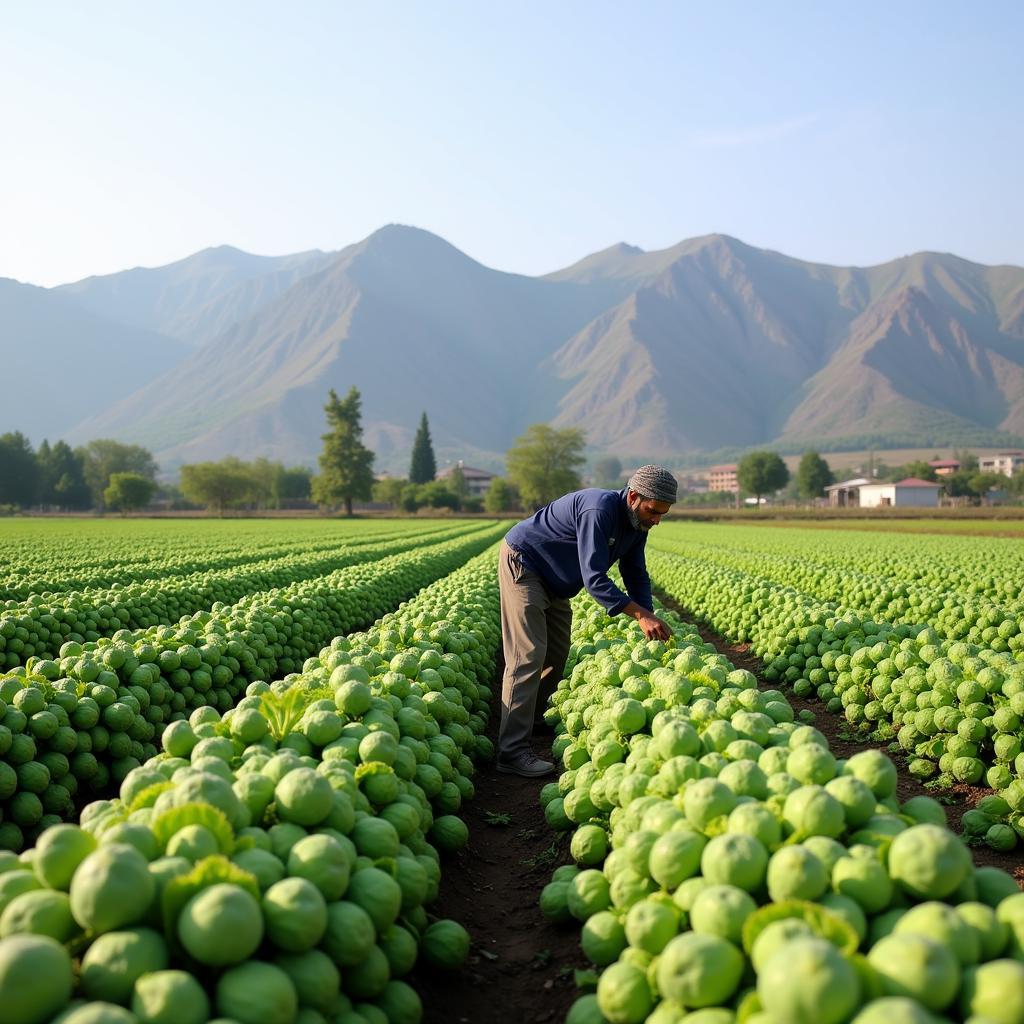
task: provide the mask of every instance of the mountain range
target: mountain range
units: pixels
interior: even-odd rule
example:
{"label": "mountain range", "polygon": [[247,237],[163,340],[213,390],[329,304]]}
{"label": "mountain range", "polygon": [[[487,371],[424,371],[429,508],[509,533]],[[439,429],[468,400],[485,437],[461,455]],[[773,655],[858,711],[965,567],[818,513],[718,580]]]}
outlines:
{"label": "mountain range", "polygon": [[261,258],[223,245],[161,268],[139,268],[48,289],[0,279],[0,361],[18,387],[4,389],[0,431],[20,429],[34,440],[116,438],[151,447],[163,468],[232,454],[316,465],[328,389],[360,388],[367,442],[377,453],[377,468],[405,472],[416,424],[426,409],[440,463],[457,458],[492,469],[527,424],[540,421],[584,429],[591,453],[669,462],[694,453],[771,444],[785,450],[1019,444],[1024,436],[1024,268],[983,266],[948,254],[920,253],[866,269],[809,263],[723,235],[708,235],[650,253],[621,243],[546,276],[532,277],[491,270],[430,232],[393,224],[340,251]]}

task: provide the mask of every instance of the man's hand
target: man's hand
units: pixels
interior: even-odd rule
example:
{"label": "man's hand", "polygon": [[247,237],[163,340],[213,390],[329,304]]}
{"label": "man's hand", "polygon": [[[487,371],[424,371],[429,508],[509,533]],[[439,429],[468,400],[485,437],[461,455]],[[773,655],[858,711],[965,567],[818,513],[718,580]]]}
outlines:
{"label": "man's hand", "polygon": [[652,613],[647,612],[637,618],[637,620],[648,640],[668,640],[672,634],[670,627],[661,619]]}
{"label": "man's hand", "polygon": [[641,627],[647,639],[664,641],[670,638],[672,634],[671,628],[661,619],[651,611],[632,601],[623,609],[623,613],[627,614],[634,618]]}

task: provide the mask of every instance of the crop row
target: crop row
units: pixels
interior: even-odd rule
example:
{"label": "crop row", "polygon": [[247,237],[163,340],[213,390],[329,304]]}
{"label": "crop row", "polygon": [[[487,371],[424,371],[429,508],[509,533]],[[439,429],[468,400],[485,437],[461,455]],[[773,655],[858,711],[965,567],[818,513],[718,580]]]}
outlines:
{"label": "crop row", "polygon": [[[4,546],[7,562],[0,577],[0,601],[23,601],[31,595],[110,587],[265,562],[299,552],[312,552],[381,540],[401,534],[425,536],[447,527],[433,523],[368,521],[342,522],[261,522],[258,530],[233,522],[227,539],[217,528],[225,525],[219,522],[191,523],[186,531],[176,524],[174,534],[138,532],[138,521],[120,522],[115,536],[110,523],[76,520],[76,533],[70,535],[32,532],[31,540],[16,543],[10,535],[11,524],[5,524]],[[93,526],[104,531],[91,542],[81,536],[81,530]],[[52,531],[63,524],[45,523]]]}
{"label": "crop row", "polygon": [[65,646],[59,661],[35,661],[0,680],[0,848],[18,849],[49,825],[72,816],[78,794],[99,793],[157,752],[153,741],[161,728],[196,708],[210,706],[224,713],[235,705],[249,683],[293,673],[331,639],[373,621],[427,585],[448,574],[494,542],[500,531],[491,526],[466,536],[342,570],[314,581],[278,590],[138,635]]}
{"label": "crop row", "polygon": [[652,542],[658,545],[682,543],[713,558],[721,555],[740,555],[791,560],[827,570],[840,570],[890,583],[912,583],[922,595],[956,594],[958,600],[987,600],[997,604],[1020,604],[1024,569],[1024,548],[1017,540],[988,537],[959,537],[870,532],[851,530],[836,531],[808,528],[775,528],[671,523],[663,525]]}
{"label": "crop row", "polygon": [[468,954],[469,935],[454,921],[430,919],[427,908],[437,896],[443,853],[463,846],[469,834],[455,811],[473,792],[473,758],[492,753],[483,731],[499,634],[494,549],[431,587],[363,634],[336,638],[291,679],[251,685],[247,696],[223,716],[206,707],[165,730],[162,752],[124,778],[118,799],[88,805],[78,824],[47,829],[30,855],[0,861],[0,1003],[7,1023],[204,1024],[213,1017],[243,1024],[419,1024],[421,999],[404,979],[420,957],[435,970],[458,967]]}
{"label": "crop row", "polygon": [[594,991],[581,997],[569,1012],[569,1024],[943,1024],[956,1021],[1020,1024],[1024,1019],[1024,899],[1012,877],[997,868],[975,868],[966,845],[946,827],[942,805],[926,796],[899,803],[895,765],[876,749],[837,760],[820,731],[799,723],[781,690],[759,690],[753,674],[736,668],[668,612],[675,634],[669,643],[645,642],[636,626],[621,628],[592,603],[577,600],[573,642],[566,673],[545,716],[557,728],[553,750],[566,770],[540,793],[548,823],[568,834],[575,864],[559,868],[541,896],[541,910],[552,919],[580,922],[582,951],[601,972]]}
{"label": "crop row", "polygon": [[1006,791],[1017,813],[1024,811],[1024,759],[1021,748],[1024,707],[1024,663],[1015,654],[968,642],[943,640],[930,625],[880,622],[773,581],[709,562],[653,551],[648,559],[659,585],[699,619],[732,640],[748,641],[765,666],[765,678],[792,686],[798,696],[816,695],[832,713],[842,714],[853,727],[898,741],[910,759],[910,772],[925,779],[942,772],[948,780],[975,783],[985,779],[990,786]]}
{"label": "crop row", "polygon": [[898,556],[889,552],[863,557],[856,548],[844,552],[816,541],[813,531],[805,531],[796,538],[788,538],[784,547],[770,537],[763,547],[751,550],[740,545],[708,544],[704,532],[688,539],[677,532],[659,536],[655,542],[659,549],[781,582],[810,595],[883,622],[931,625],[944,639],[968,641],[1000,651],[1024,651],[1024,599],[1021,595],[1024,566],[1015,568],[1021,557],[1002,549],[996,557],[989,553],[990,571],[998,571],[1003,559],[999,601],[980,589],[984,565],[978,564],[978,584],[964,590],[956,587],[950,551],[929,563],[927,572],[915,568],[911,552],[902,548]]}
{"label": "crop row", "polygon": [[247,595],[322,576],[352,564],[371,561],[466,532],[465,524],[423,536],[418,532],[382,538],[369,538],[364,542],[345,545],[333,544],[324,550],[293,552],[273,560],[221,570],[197,572],[181,577],[123,585],[104,589],[35,596],[23,602],[8,602],[0,607],[0,653],[8,670],[24,663],[31,657],[54,659],[65,642],[83,643],[112,635],[122,629],[139,630],[174,622],[219,603],[233,604]]}

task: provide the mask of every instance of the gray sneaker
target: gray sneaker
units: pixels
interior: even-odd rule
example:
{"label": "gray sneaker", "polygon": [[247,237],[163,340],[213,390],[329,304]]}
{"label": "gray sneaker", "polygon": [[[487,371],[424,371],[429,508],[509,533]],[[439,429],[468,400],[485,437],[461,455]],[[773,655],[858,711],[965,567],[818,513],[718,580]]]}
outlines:
{"label": "gray sneaker", "polygon": [[506,760],[499,757],[496,766],[498,771],[507,774],[513,774],[528,778],[541,777],[551,773],[556,768],[555,763],[538,758],[531,752],[527,751]]}

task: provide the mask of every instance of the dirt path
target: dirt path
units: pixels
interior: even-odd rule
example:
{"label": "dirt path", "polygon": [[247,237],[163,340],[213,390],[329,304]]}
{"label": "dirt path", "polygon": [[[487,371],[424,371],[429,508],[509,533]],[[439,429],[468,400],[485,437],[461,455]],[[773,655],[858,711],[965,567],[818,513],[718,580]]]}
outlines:
{"label": "dirt path", "polygon": [[[692,613],[666,594],[658,593],[659,599],[687,622],[695,626],[704,640],[712,645],[738,667],[757,675],[760,687],[781,689],[796,713],[806,709],[815,714],[815,725],[828,739],[831,750],[840,758],[846,758],[861,750],[872,748],[885,752],[898,766],[898,796],[901,802],[917,795],[931,796],[944,805],[950,828],[959,833],[962,815],[974,807],[981,798],[996,791],[984,787],[959,784],[947,790],[929,789],[906,771],[906,760],[900,753],[889,750],[888,745],[852,735],[845,718],[827,712],[821,700],[796,697],[789,688],[763,680],[761,660],[751,651],[749,644],[733,644],[696,620]],[[975,864],[1000,867],[1014,875],[1024,889],[1024,851],[1020,848],[1003,854],[983,845],[972,847]]]}
{"label": "dirt path", "polygon": [[[557,773],[537,781],[499,773],[491,764],[475,774],[476,796],[459,811],[470,829],[469,846],[443,863],[440,895],[432,910],[439,915],[454,918],[465,926],[473,939],[469,962],[464,969],[449,976],[420,966],[409,980],[424,1000],[424,1024],[488,1024],[502,1020],[522,1024],[561,1024],[577,994],[573,972],[588,965],[579,948],[579,924],[553,925],[541,915],[538,904],[541,889],[549,882],[554,867],[570,862],[567,837],[554,833],[544,820],[538,797],[542,785],[557,778]],[[495,707],[488,733],[494,739],[499,714],[500,676],[493,686]],[[534,749],[544,757],[550,736],[537,736]]]}

